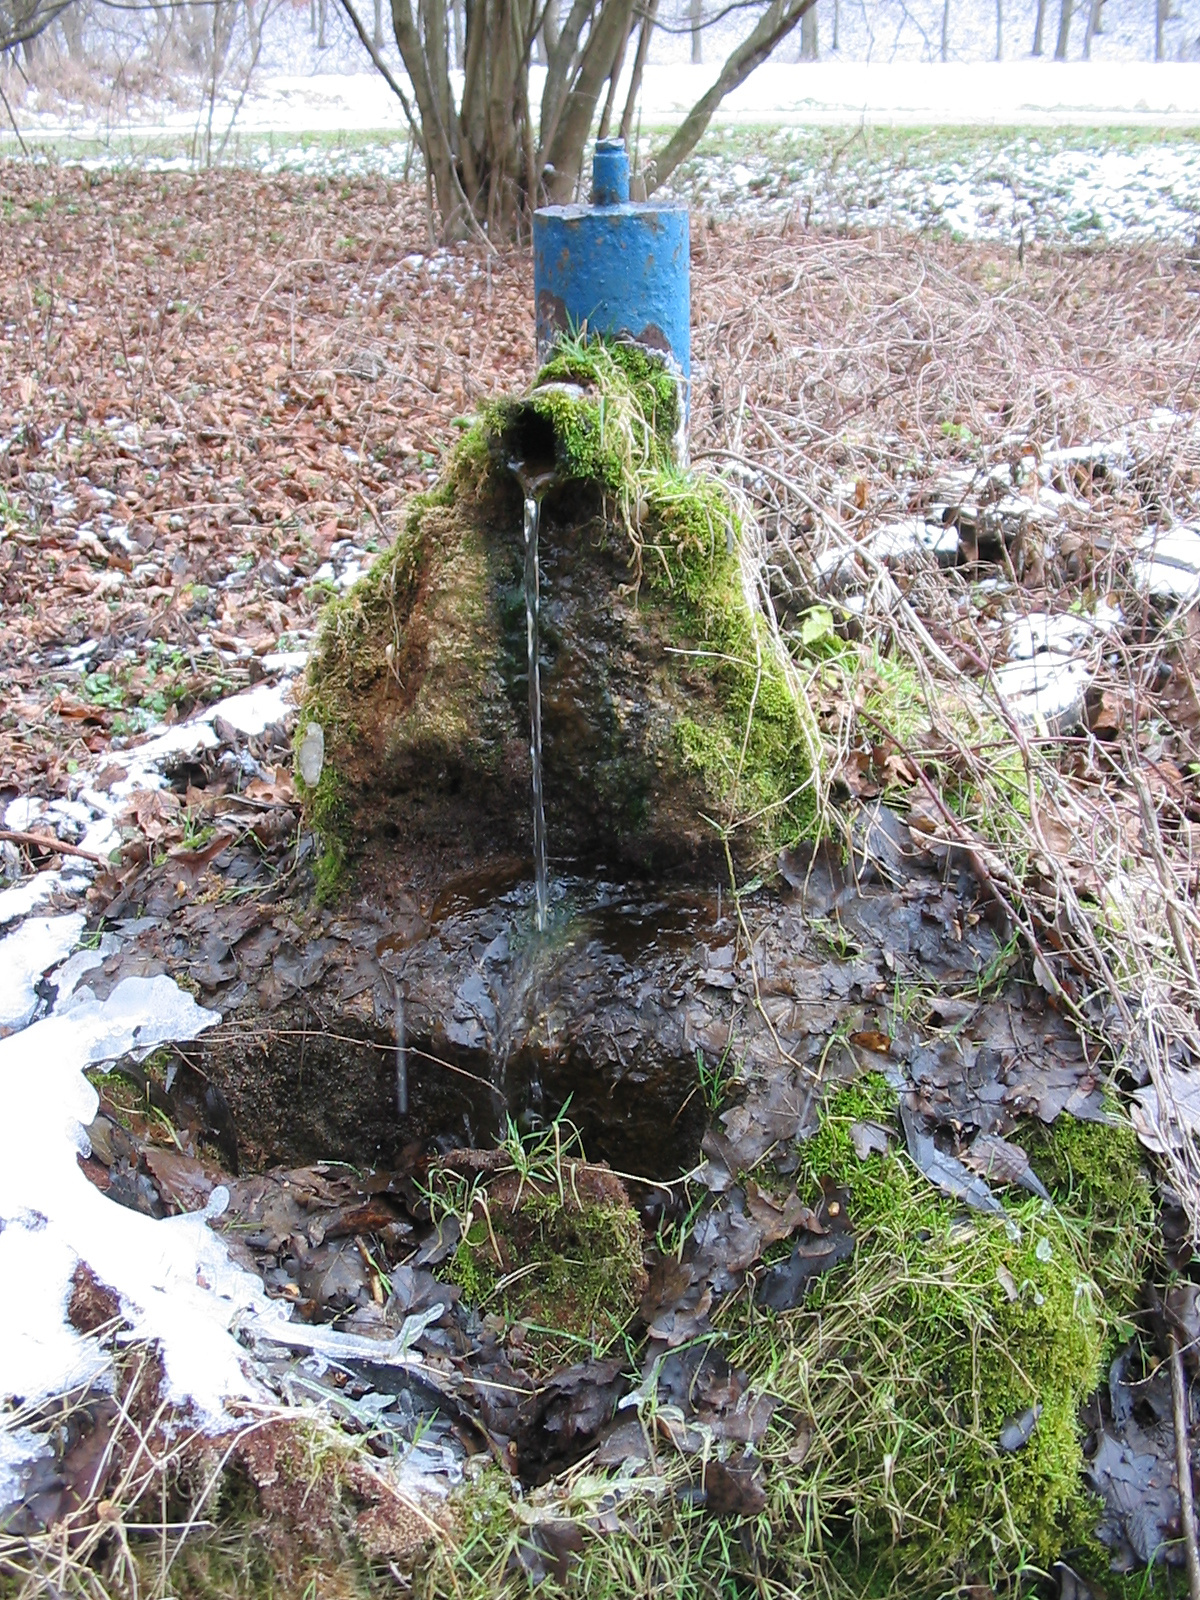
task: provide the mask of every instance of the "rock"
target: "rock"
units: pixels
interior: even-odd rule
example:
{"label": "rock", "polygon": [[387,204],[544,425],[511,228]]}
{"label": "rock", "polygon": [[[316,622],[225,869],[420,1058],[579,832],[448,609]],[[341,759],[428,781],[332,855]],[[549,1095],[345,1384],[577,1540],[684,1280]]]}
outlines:
{"label": "rock", "polygon": [[[517,462],[545,488],[540,504],[540,668],[543,772],[549,854],[626,871],[725,863],[715,818],[742,815],[756,820],[734,832],[734,853],[749,860],[765,845],[799,832],[809,761],[802,706],[775,637],[748,597],[736,512],[716,478],[681,476],[672,457],[677,400],[673,378],[628,351],[631,378],[614,355],[596,359],[596,371],[550,368],[528,399],[494,402],[463,441],[437,488],[415,502],[396,545],[327,616],[309,673],[304,713],[324,728],[326,767],[308,795],[310,814],[335,861],[359,861],[364,882],[406,864],[418,872],[469,870],[499,856],[529,852],[532,829],[522,493],[510,466]],[[741,747],[752,706],[751,739]]]}

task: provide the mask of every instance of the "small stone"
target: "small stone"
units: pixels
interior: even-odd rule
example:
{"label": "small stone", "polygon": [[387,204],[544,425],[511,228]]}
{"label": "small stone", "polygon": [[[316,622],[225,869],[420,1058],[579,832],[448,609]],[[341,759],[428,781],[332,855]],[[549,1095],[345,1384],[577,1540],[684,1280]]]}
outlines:
{"label": "small stone", "polygon": [[314,789],[319,781],[323,769],[325,750],[324,734],[321,726],[314,722],[309,722],[298,748],[296,760],[299,775],[306,786]]}

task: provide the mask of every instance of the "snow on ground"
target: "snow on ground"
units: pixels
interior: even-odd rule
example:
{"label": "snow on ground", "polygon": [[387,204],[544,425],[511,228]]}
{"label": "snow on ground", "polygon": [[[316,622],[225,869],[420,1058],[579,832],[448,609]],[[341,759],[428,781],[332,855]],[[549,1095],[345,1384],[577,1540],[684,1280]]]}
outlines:
{"label": "snow on ground", "polygon": [[[722,101],[714,119],[717,125],[896,126],[1127,126],[1200,127],[1200,73],[1193,64],[1136,61],[1071,63],[1027,59],[973,64],[878,61],[767,62]],[[242,139],[257,134],[407,132],[401,106],[382,78],[369,65],[318,73],[259,73],[237,111],[235,128]],[[110,122],[101,114],[64,113],[28,99],[19,120],[25,137],[109,141],[116,150],[131,136],[146,138],[174,135],[189,143],[197,127],[197,111],[150,100],[128,121]],[[646,67],[641,103],[642,123],[649,127],[678,122],[716,79],[717,63],[663,63]],[[217,141],[229,125],[232,97],[213,119]],[[533,68],[530,95],[539,102],[546,69]],[[461,72],[451,76],[460,90]]]}
{"label": "snow on ground", "polygon": [[[260,1353],[297,1349],[318,1363],[355,1356],[394,1366],[422,1363],[411,1342],[443,1307],[413,1313],[390,1342],[291,1324],[291,1303],[268,1297],[260,1277],[233,1264],[225,1242],[209,1225],[229,1204],[227,1188],[214,1188],[204,1209],[160,1220],[120,1204],[92,1184],[79,1162],[91,1154],[86,1130],[96,1117],[100,1099],[85,1070],[130,1055],[140,1060],[160,1044],[193,1040],[221,1020],[165,975],[125,978],[99,999],[88,976],[119,948],[125,932],[120,922],[93,947],[78,948],[86,918],[79,909],[49,916],[38,914],[45,901],[81,904],[95,866],[80,861],[76,875],[45,873],[0,893],[0,1034],[0,1274],[11,1297],[0,1335],[0,1508],[20,1493],[24,1473],[46,1448],[45,1434],[24,1424],[45,1399],[85,1386],[108,1384],[111,1359],[96,1336],[77,1333],[67,1313],[81,1264],[119,1299],[124,1342],[152,1342],[163,1364],[164,1395],[202,1429],[216,1432],[230,1424],[227,1402],[249,1398],[274,1407],[278,1398],[261,1379]],[[163,767],[186,750],[212,748],[229,731],[258,734],[287,716],[288,673],[304,663],[300,658],[276,658],[282,681],[257,685],[129,751],[144,786],[163,781]],[[442,1494],[462,1473],[456,1453],[413,1448],[391,1475],[410,1493]],[[56,819],[36,801],[19,819],[44,833]],[[93,796],[85,774],[81,793]]]}
{"label": "snow on ground", "polygon": [[[980,240],[1193,238],[1200,220],[1200,141],[1179,133],[1200,126],[1200,69],[1173,63],[1059,63],[1029,60],[970,65],[887,62],[768,63],[723,102],[709,134],[668,185],[670,195],[720,215],[791,212],[812,225],[942,230]],[[400,106],[380,76],[373,71],[259,75],[238,114],[224,157],[262,171],[399,177],[414,166]],[[196,112],[148,102],[126,123],[24,109],[25,136],[58,144],[60,153],[95,168],[128,162],[184,171],[194,166]],[[677,64],[649,68],[643,98],[641,158],[662,141],[652,130],[676,122],[713,79],[714,67]],[[232,108],[227,106],[215,123],[214,146],[219,145]],[[820,130],[854,126],[848,138]],[[534,97],[540,94],[542,69],[534,69]]]}
{"label": "snow on ground", "polygon": [[259,1279],[231,1266],[225,1245],[206,1225],[228,1199],[227,1191],[215,1190],[208,1211],[157,1221],[107,1199],[87,1178],[76,1157],[89,1151],[84,1129],[95,1117],[99,1096],[83,1075],[85,1067],[163,1042],[191,1039],[219,1020],[164,976],[124,979],[103,1002],[83,986],[65,1007],[0,1043],[0,1082],[6,1113],[0,1131],[0,1273],[14,1294],[0,1330],[3,1395],[29,1404],[95,1377],[108,1362],[94,1341],[76,1334],[65,1317],[73,1275],[82,1261],[116,1293],[135,1337],[159,1340],[170,1398],[196,1406],[201,1417],[219,1422],[226,1396],[250,1394],[256,1388],[243,1372],[241,1348],[228,1330],[239,1311],[276,1316]]}
{"label": "snow on ground", "polygon": [[[267,1297],[259,1279],[231,1265],[224,1242],[207,1226],[229,1197],[218,1187],[205,1211],[158,1221],[107,1199],[86,1177],[76,1158],[89,1153],[85,1129],[95,1118],[99,1099],[84,1069],[132,1052],[141,1056],[162,1042],[191,1040],[220,1020],[165,976],[124,979],[101,1001],[86,980],[106,951],[76,950],[86,921],[82,911],[38,915],[46,900],[81,904],[95,866],[73,859],[70,874],[45,872],[0,894],[0,1097],[6,1110],[0,1128],[0,1279],[13,1290],[11,1307],[0,1325],[0,1401],[27,1405],[98,1377],[108,1362],[95,1340],[76,1334],[65,1315],[75,1272],[81,1262],[117,1294],[133,1337],[159,1342],[170,1399],[190,1407],[199,1422],[220,1427],[227,1398],[260,1393],[235,1330],[246,1323],[266,1337],[289,1313]],[[255,734],[286,716],[289,676],[236,695],[128,752],[142,788],[163,783],[162,765],[180,753],[217,744],[213,724]],[[0,1437],[0,1505],[14,1492],[16,1470],[40,1443],[10,1430]],[[12,819],[44,833],[73,821],[36,803]],[[90,789],[85,774],[76,807],[103,822],[110,802]],[[294,672],[302,660],[280,663]]]}
{"label": "snow on ground", "polygon": [[707,211],[739,215],[796,213],[806,224],[853,228],[891,226],[914,231],[944,230],[964,238],[1016,242],[1020,239],[1127,240],[1194,237],[1200,222],[1200,142],[1183,139],[1118,146],[1078,142],[1062,134],[1014,134],[972,141],[925,136],[915,143],[862,137],[829,160],[809,136],[784,128],[749,142],[728,137],[706,141],[673,179],[672,190]]}
{"label": "snow on ground", "polygon": [[[757,108],[758,127],[738,126],[743,100],[737,96],[727,120],[717,125],[673,177],[663,193],[719,215],[794,214],[807,225],[857,228],[887,226],[916,231],[946,231],[968,239],[1111,241],[1194,237],[1200,224],[1200,140],[1171,134],[1160,138],[1075,130],[890,133],[861,127],[846,140],[788,122],[765,99]],[[378,79],[270,80],[248,106],[229,145],[229,158],[267,173],[399,176],[413,167],[406,135],[385,125],[392,108]],[[159,169],[189,170],[191,155],[161,153],[162,143],[184,151],[188,113],[180,112],[112,140],[95,126],[93,150],[74,158],[91,168],[131,162]],[[1184,116],[1200,128],[1200,71],[1190,69],[1194,83]],[[64,126],[47,121],[41,130],[47,139],[58,138]],[[657,141],[644,132],[640,151],[644,159]],[[777,76],[809,69],[779,67]]]}

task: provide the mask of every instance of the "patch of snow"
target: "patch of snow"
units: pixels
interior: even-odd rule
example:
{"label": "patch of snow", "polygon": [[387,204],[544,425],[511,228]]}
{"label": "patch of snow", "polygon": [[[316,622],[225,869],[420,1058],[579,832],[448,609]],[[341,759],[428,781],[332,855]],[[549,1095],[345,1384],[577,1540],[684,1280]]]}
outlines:
{"label": "patch of snow", "polygon": [[1146,419],[1146,423],[1150,430],[1156,432],[1169,431],[1179,424],[1190,421],[1190,416],[1186,413],[1179,413],[1167,407],[1158,406],[1153,408]]}
{"label": "patch of snow", "polygon": [[1100,601],[1093,614],[1036,612],[1025,616],[1008,615],[1008,655],[1010,661],[1025,661],[1047,652],[1060,655],[1068,655],[1091,644],[1099,636],[1112,632],[1122,621],[1120,610]]}
{"label": "patch of snow", "polygon": [[126,777],[111,784],[110,795],[115,798],[126,796],[140,789],[165,787],[167,782],[161,770],[162,764],[173,759],[194,755],[216,748],[220,741],[206,719],[183,723],[117,757],[126,768]]}
{"label": "patch of snow", "polygon": [[120,941],[112,934],[106,933],[101,936],[99,948],[79,950],[69,956],[52,975],[56,991],[56,1004],[61,1007],[74,993],[81,979],[89,972],[102,965],[106,958],[120,948]]}
{"label": "patch of snow", "polygon": [[1048,483],[1056,467],[1097,463],[1102,463],[1108,466],[1119,466],[1127,463],[1130,455],[1128,444],[1124,439],[1089,442],[1077,445],[1056,447],[1045,450],[1042,455],[1039,474],[1043,481]]}
{"label": "patch of snow", "polygon": [[84,1129],[96,1114],[99,1096],[83,1075],[85,1067],[165,1042],[192,1039],[219,1020],[218,1014],[201,1008],[168,977],[126,978],[102,1003],[90,995],[0,1042],[0,1093],[6,1112],[0,1128],[0,1281],[16,1289],[0,1327],[0,1366],[4,1395],[35,1402],[99,1374],[106,1360],[94,1342],[77,1334],[64,1317],[73,1273],[82,1261],[116,1294],[135,1338],[159,1342],[169,1400],[192,1407],[200,1423],[220,1427],[227,1397],[262,1396],[244,1369],[245,1353],[230,1330],[247,1311],[264,1321],[279,1316],[257,1278],[232,1265],[223,1242],[207,1225],[228,1200],[227,1192],[215,1189],[207,1211],[158,1221],[118,1205],[89,1183],[76,1158],[88,1150]]}
{"label": "patch of snow", "polygon": [[288,675],[294,674],[304,669],[310,659],[310,652],[303,650],[270,652],[262,657],[263,666],[269,671],[275,671]]}
{"label": "patch of snow", "polygon": [[882,526],[870,540],[869,549],[874,556],[888,564],[900,563],[911,557],[923,554],[933,555],[940,567],[954,565],[959,547],[959,535],[954,526],[928,522],[921,518],[910,518]]}
{"label": "patch of snow", "polygon": [[86,920],[82,913],[45,918],[28,918],[17,929],[0,939],[0,1034],[23,1028],[32,1020],[40,1002],[35,986],[46,972],[64,961],[78,941]]}
{"label": "patch of snow", "polygon": [[[120,832],[108,815],[102,815],[99,819],[92,823],[84,833],[80,841],[79,847],[103,858],[109,857],[121,844]],[[88,865],[81,861],[79,865]]]}
{"label": "patch of snow", "polygon": [[246,736],[255,736],[263,733],[267,728],[283,722],[291,709],[288,697],[290,686],[286,679],[273,684],[262,683],[249,690],[221,701],[204,712],[201,719],[209,724],[219,718]]}
{"label": "patch of snow", "polygon": [[42,871],[23,882],[0,892],[0,927],[27,915],[30,911],[63,885],[63,874],[57,871]]}
{"label": "patch of snow", "polygon": [[45,808],[45,801],[32,797],[19,797],[8,804],[4,810],[3,824],[5,828],[16,831],[28,831],[33,823],[42,813]]}
{"label": "patch of snow", "polygon": [[1135,583],[1154,597],[1162,600],[1188,601],[1200,594],[1200,530],[1184,524],[1169,530],[1155,529],[1139,540],[1139,557],[1134,561],[1133,574]]}
{"label": "patch of snow", "polygon": [[1029,660],[1016,660],[999,667],[993,675],[997,691],[1015,717],[1031,726],[1060,730],[1081,715],[1084,695],[1092,677],[1092,672],[1086,660],[1047,650]]}

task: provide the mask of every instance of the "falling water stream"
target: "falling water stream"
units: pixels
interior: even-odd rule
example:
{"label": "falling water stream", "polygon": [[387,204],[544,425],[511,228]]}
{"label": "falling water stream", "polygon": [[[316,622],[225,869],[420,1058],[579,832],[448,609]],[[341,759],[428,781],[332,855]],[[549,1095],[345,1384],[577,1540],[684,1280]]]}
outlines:
{"label": "falling water stream", "polygon": [[539,642],[539,579],[538,538],[541,498],[554,479],[550,472],[530,472],[522,462],[512,462],[510,466],[524,492],[524,592],[527,628],[527,638],[534,863],[538,931],[544,931],[547,923],[549,895],[548,863],[543,785]]}
{"label": "falling water stream", "polygon": [[525,544],[524,583],[527,634],[533,817],[533,838],[538,930],[545,931],[548,911],[548,868],[543,787],[538,619],[539,602],[538,531],[540,501],[534,495],[526,495],[524,506],[524,540]]}

